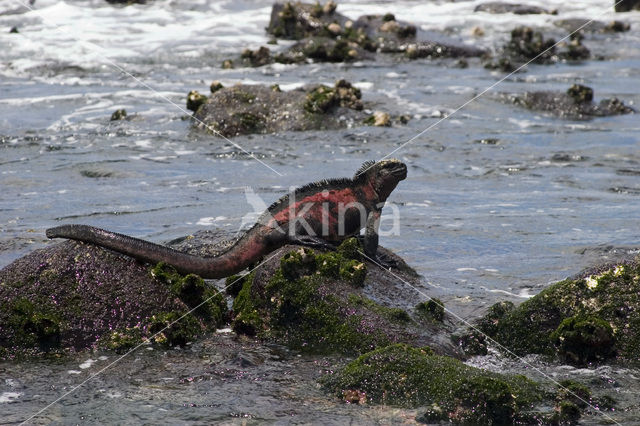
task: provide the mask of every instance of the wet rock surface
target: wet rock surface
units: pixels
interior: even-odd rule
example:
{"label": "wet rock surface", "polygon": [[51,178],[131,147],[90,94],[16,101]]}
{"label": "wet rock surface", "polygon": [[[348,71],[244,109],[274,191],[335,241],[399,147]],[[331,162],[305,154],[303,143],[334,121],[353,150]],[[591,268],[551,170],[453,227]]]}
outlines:
{"label": "wet rock surface", "polygon": [[633,113],[636,111],[616,98],[604,99],[597,103],[593,101],[593,90],[589,87],[575,84],[571,86],[565,93],[548,91],[528,92],[521,94],[501,94],[500,99],[518,106],[533,110],[552,114],[562,118],[573,119],[587,119],[591,118]]}
{"label": "wet rock surface", "polygon": [[473,10],[476,12],[483,12],[495,14],[511,13],[520,15],[533,14],[557,14],[557,10],[550,10],[535,6],[523,4],[518,4],[499,2],[487,2],[479,5]]}

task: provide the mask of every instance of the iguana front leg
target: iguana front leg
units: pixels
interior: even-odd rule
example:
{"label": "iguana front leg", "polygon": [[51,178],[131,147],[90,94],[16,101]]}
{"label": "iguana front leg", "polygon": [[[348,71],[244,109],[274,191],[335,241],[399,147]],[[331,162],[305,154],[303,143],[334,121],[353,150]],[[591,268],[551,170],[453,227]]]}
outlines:
{"label": "iguana front leg", "polygon": [[366,225],[364,238],[363,245],[365,255],[373,259],[376,259],[379,237],[378,232],[381,214],[381,209],[375,209],[370,212],[368,216]]}
{"label": "iguana front leg", "polygon": [[388,256],[379,254],[377,251],[379,243],[379,236],[378,232],[379,228],[381,213],[381,209],[375,209],[369,214],[366,225],[363,246],[365,256],[379,265],[385,268],[397,267],[397,263],[394,259]]}

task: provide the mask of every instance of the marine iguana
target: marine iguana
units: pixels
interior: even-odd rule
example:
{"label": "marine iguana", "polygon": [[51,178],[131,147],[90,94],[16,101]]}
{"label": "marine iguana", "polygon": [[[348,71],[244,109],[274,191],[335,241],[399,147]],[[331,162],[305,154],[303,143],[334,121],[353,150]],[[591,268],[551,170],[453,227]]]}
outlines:
{"label": "marine iguana", "polygon": [[220,254],[212,257],[199,257],[139,239],[85,225],[64,225],[46,230],[47,238],[66,238],[95,244],[130,256],[142,261],[151,263],[164,262],[173,266],[181,273],[194,273],[206,278],[223,278],[239,272],[257,261],[263,256],[289,243],[308,245],[325,248],[334,246],[342,240],[358,234],[365,227],[364,252],[368,257],[377,258],[378,232],[381,210],[388,197],[400,181],[407,177],[406,164],[394,159],[377,162],[365,162],[352,178],[330,179],[307,184],[275,201],[259,218],[256,223],[237,240],[224,249]]}

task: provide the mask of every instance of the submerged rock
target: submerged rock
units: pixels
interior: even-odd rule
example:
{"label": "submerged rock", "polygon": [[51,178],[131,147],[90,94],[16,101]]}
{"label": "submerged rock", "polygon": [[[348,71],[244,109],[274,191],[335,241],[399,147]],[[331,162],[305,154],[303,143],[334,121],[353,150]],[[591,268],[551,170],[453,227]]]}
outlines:
{"label": "submerged rock", "polygon": [[[184,345],[206,331],[223,324],[226,313],[226,306],[221,295],[206,285],[199,277],[192,275],[184,277],[161,265],[153,269],[130,258],[93,245],[74,242],[65,242],[51,247],[35,251],[0,270],[0,359],[78,351],[99,347],[117,350],[125,350],[148,340],[168,345]],[[181,321],[166,329],[175,320],[206,299],[211,299],[193,315],[188,315]]]}
{"label": "submerged rock", "polygon": [[506,101],[535,111],[548,112],[563,118],[576,119],[586,119],[594,117],[598,117],[632,113],[636,111],[616,98],[604,99],[597,103],[593,102],[593,90],[588,87],[580,85],[573,85],[565,93],[559,92],[544,91],[534,92],[527,92],[523,94],[502,94],[501,99]]}
{"label": "submerged rock", "polygon": [[486,63],[485,67],[491,69],[498,69],[506,72],[510,72],[516,69],[523,64],[531,62],[537,64],[550,64],[555,63],[561,60],[581,60],[588,59],[591,55],[589,49],[582,44],[583,36],[579,33],[572,34],[569,42],[556,45],[556,40],[552,38],[545,38],[541,32],[537,31],[530,27],[522,26],[512,30],[510,41],[503,46],[497,57]]}
{"label": "submerged rock", "polygon": [[488,314],[478,322],[478,328],[506,348],[520,356],[532,353],[559,357],[561,361],[580,366],[610,361],[615,358],[620,361],[636,363],[640,356],[640,260],[636,259],[591,270],[553,285],[519,306],[508,305],[491,308]]}
{"label": "submerged rock", "polygon": [[[332,87],[322,85],[318,86],[311,86],[289,91],[280,91],[278,87],[251,85],[240,85],[219,89],[197,104],[189,99],[188,107],[195,110],[194,116],[198,127],[219,133],[227,137],[244,134],[345,128],[351,123],[363,123],[368,116],[363,110],[364,105],[361,99],[361,91],[344,80],[340,80]],[[191,92],[188,99],[193,97]]]}
{"label": "submerged rock", "polygon": [[500,2],[487,2],[479,5],[473,10],[476,12],[484,12],[494,14],[512,13],[521,15],[530,14],[557,14],[557,10],[548,10],[540,7],[522,4],[516,4]]}

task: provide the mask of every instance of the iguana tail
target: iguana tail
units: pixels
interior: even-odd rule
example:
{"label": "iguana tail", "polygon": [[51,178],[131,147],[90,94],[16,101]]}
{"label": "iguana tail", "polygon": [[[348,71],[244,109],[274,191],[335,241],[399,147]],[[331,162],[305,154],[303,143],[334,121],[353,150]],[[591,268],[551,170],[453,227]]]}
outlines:
{"label": "iguana tail", "polygon": [[125,235],[85,225],[63,225],[58,227],[47,229],[45,234],[49,238],[66,238],[94,244],[125,254],[142,261],[150,263],[164,262],[173,266],[181,273],[194,273],[206,278],[222,278],[232,275],[241,271],[261,257],[264,247],[258,242],[249,240],[246,235],[219,256],[209,258],[194,256],[163,246]]}

